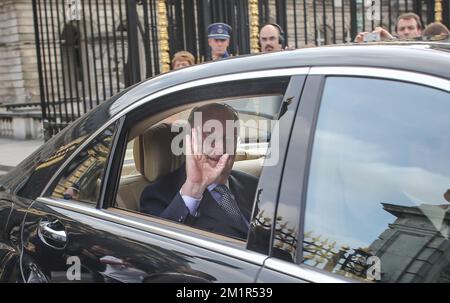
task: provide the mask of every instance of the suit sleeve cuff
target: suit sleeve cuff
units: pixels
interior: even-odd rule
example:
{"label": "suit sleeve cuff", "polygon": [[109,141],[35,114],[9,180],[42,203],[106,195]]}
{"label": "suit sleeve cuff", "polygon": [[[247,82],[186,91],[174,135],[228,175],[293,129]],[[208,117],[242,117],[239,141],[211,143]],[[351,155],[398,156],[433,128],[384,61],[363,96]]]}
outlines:
{"label": "suit sleeve cuff", "polygon": [[202,198],[198,199],[185,195],[182,195],[180,190],[180,195],[189,211],[190,215],[194,216],[196,215],[199,204]]}

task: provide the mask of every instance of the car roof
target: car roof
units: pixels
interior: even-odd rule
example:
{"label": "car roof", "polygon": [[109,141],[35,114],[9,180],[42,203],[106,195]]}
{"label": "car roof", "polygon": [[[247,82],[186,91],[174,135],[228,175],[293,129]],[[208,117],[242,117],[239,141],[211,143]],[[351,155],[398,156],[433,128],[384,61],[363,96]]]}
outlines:
{"label": "car roof", "polygon": [[111,113],[115,114],[131,104],[152,93],[183,83],[222,75],[263,70],[301,67],[328,66],[374,67],[418,72],[443,78],[450,79],[450,43],[430,42],[407,42],[397,41],[395,42],[359,44],[350,44],[308,48],[277,52],[238,56],[212,62],[208,62],[166,73],[141,82],[125,92],[118,98],[114,98],[114,103],[111,107]]}

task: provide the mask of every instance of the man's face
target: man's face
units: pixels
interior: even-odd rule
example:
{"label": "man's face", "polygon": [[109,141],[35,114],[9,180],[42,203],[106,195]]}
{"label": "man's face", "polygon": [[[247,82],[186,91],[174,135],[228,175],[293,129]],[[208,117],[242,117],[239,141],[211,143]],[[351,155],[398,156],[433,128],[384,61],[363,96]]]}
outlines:
{"label": "man's face", "polygon": [[401,19],[398,21],[397,28],[397,33],[399,38],[402,39],[408,39],[417,37],[421,35],[421,32],[415,19],[411,18],[412,19]]}
{"label": "man's face", "polygon": [[230,155],[225,168],[222,174],[227,175],[231,170],[234,163],[236,150],[237,138],[237,128],[235,126],[234,118],[232,115],[226,116],[218,114],[220,115],[214,115],[206,118],[202,128],[202,143],[203,153],[207,158],[208,163],[212,166],[215,167],[222,155],[226,153]]}
{"label": "man's face", "polygon": [[267,25],[262,28],[260,32],[260,37],[261,51],[264,52],[269,52],[282,50],[282,48],[281,44],[279,44],[280,35],[279,31],[275,27],[271,25]]}
{"label": "man's face", "polygon": [[226,52],[229,45],[229,39],[222,39],[212,38],[208,38],[208,43],[211,49],[211,53],[213,56],[217,56],[219,57],[223,55]]}
{"label": "man's face", "polygon": [[184,60],[177,60],[174,62],[173,69],[175,70],[183,67],[190,66],[190,63],[188,61]]}

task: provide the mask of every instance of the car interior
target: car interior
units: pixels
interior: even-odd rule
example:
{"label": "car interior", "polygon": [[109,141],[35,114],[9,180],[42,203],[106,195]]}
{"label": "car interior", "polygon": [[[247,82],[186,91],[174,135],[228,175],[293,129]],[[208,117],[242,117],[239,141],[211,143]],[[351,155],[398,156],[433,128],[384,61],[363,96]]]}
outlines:
{"label": "car interior", "polygon": [[[185,161],[183,154],[175,155],[171,148],[172,140],[180,134],[180,127],[187,119],[192,108],[201,104],[213,102],[224,102],[237,110],[241,121],[236,154],[236,158],[233,169],[258,177],[260,176],[264,159],[270,138],[270,123],[278,113],[282,96],[272,96],[256,97],[252,96],[233,100],[214,100],[181,107],[150,117],[139,122],[130,130],[128,143],[120,180],[115,207],[130,211],[139,212],[139,203],[141,194],[145,187],[159,178],[172,172],[180,167]],[[261,107],[261,101],[265,101],[265,105]],[[173,126],[178,131],[172,131]]]}

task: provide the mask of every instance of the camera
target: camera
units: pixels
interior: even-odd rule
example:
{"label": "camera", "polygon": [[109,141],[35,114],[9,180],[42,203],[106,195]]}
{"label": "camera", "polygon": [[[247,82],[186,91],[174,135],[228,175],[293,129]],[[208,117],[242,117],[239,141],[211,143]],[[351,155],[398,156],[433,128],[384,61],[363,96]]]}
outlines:
{"label": "camera", "polygon": [[366,42],[376,42],[381,40],[381,37],[379,32],[370,32],[372,33],[368,33],[363,36],[363,41]]}

